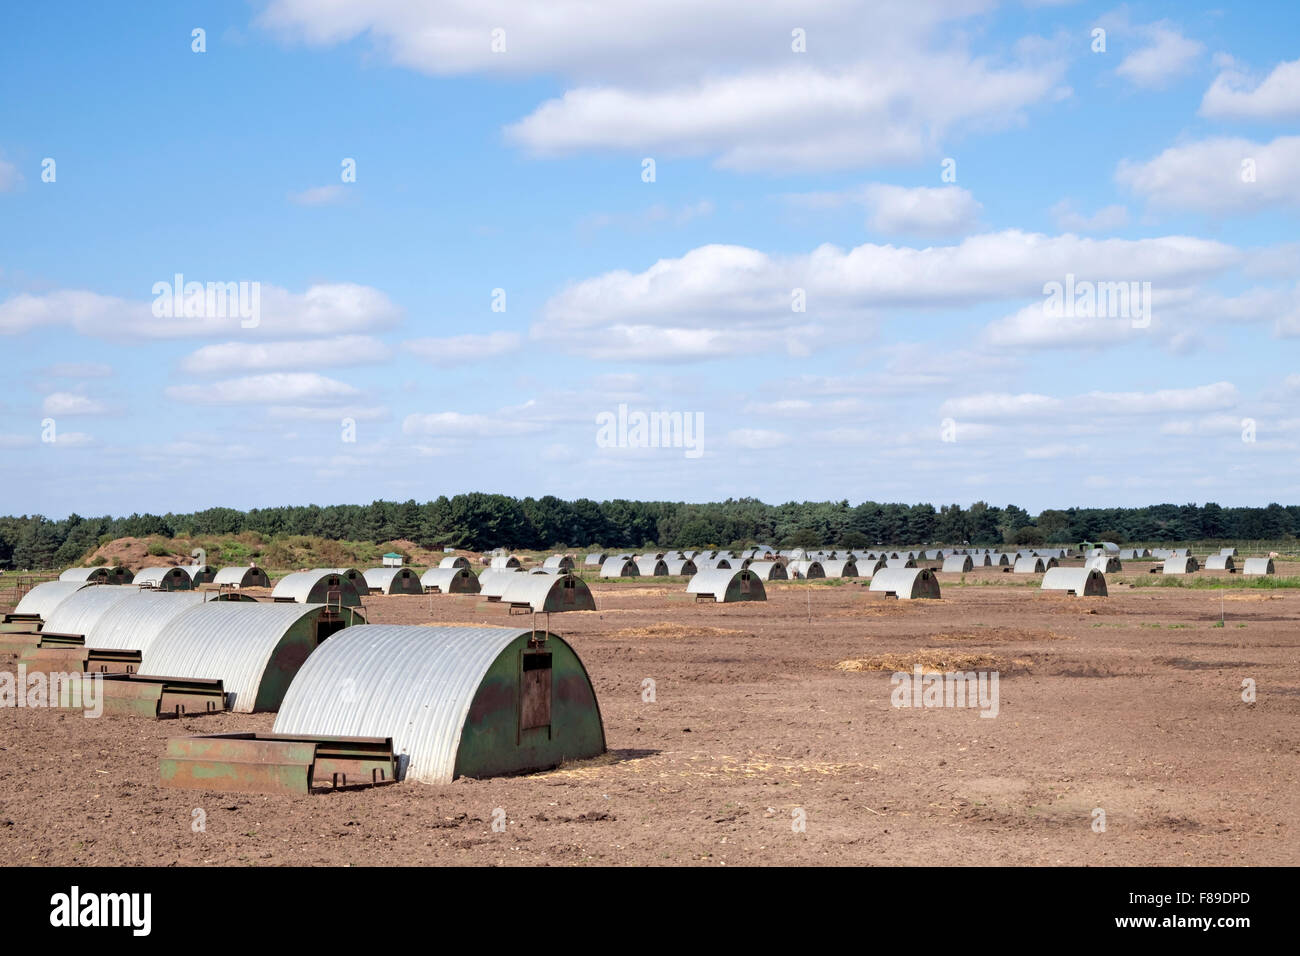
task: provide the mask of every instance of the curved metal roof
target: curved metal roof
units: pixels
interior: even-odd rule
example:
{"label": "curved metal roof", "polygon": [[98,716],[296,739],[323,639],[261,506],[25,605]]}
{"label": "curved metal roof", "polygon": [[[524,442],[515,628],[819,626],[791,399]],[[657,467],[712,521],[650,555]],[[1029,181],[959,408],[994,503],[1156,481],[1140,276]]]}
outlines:
{"label": "curved metal roof", "polygon": [[942,567],[942,572],[949,573],[964,572],[973,570],[974,562],[972,558],[968,555],[952,555],[944,559]]}
{"label": "curved metal roof", "polygon": [[758,576],[762,580],[784,580],[788,578],[784,564],[776,561],[755,561],[749,565],[749,570]]}
{"label": "curved metal roof", "polygon": [[1046,564],[1046,560],[1041,557],[1025,555],[1017,558],[1013,567],[1013,573],[1040,573],[1047,570]]}
{"label": "curved metal roof", "polygon": [[[461,734],[478,687],[498,656],[518,638],[533,633],[531,628],[361,625],[343,630],[322,644],[298,672],[281,706],[273,727],[274,733],[392,737],[395,752],[409,756],[404,777],[433,785],[452,782]],[[547,640],[564,643],[552,634]]]}
{"label": "curved metal roof", "polygon": [[[409,568],[401,567],[383,567],[368,569],[364,573],[364,579],[368,589],[379,589],[385,594],[394,593],[393,589],[395,582],[405,579],[414,582],[418,580]],[[414,593],[414,589],[410,591],[397,593]],[[413,589],[416,585],[412,584],[408,586]]]}
{"label": "curved metal roof", "polygon": [[105,612],[118,603],[140,593],[134,586],[92,586],[78,591],[59,603],[44,620],[44,629],[56,633],[63,633],[88,635]]}
{"label": "curved metal roof", "polygon": [[92,577],[97,577],[107,579],[109,572],[105,566],[97,567],[75,567],[64,570],[59,576],[58,581],[81,581],[89,583]]}
{"label": "curved metal roof", "polygon": [[639,576],[640,572],[636,563],[630,558],[625,558],[621,556],[609,557],[601,566],[599,576],[603,578],[613,578]]}
{"label": "curved metal roof", "polygon": [[[306,603],[312,599],[313,591],[320,587],[329,588],[328,578],[338,578],[338,584],[345,596],[345,603],[349,597],[359,603],[360,597],[354,584],[338,569],[317,569],[311,571],[291,573],[278,581],[272,591],[272,597],[281,600],[290,599],[299,603]],[[317,593],[317,600],[323,599],[324,593]]]}
{"label": "curved metal roof", "polygon": [[212,583],[220,585],[231,585],[239,587],[245,586],[245,580],[250,573],[266,577],[265,569],[254,567],[234,566],[218,569]]}
{"label": "curved metal roof", "polygon": [[939,586],[932,570],[928,568],[916,568],[888,567],[879,570],[873,575],[869,590],[875,592],[894,593],[899,599],[907,599],[927,597],[940,598]]}
{"label": "curved metal roof", "polygon": [[489,568],[479,573],[480,593],[488,597],[501,597],[507,585],[516,577],[529,577],[519,569]]}
{"label": "curved metal roof", "polygon": [[[221,679],[232,710],[250,712],[254,709],[264,674],[288,631],[303,618],[318,615],[325,607],[320,604],[209,601],[191,608],[171,618],[162,628],[143,655],[139,673],[190,678]],[[302,662],[290,659],[284,665],[294,668]]]}
{"label": "curved metal roof", "polygon": [[572,556],[565,554],[548,556],[543,563],[543,567],[550,568],[564,568],[571,569],[574,564]]}
{"label": "curved metal roof", "polygon": [[191,565],[184,565],[178,566],[184,571],[194,580],[201,574],[210,574],[215,575],[215,570],[210,565],[204,564],[193,564]]}
{"label": "curved metal roof", "polygon": [[174,582],[176,590],[192,587],[193,583],[191,576],[180,567],[171,566],[169,567],[155,567],[143,569],[136,574],[134,580],[135,585],[148,584],[156,587],[164,586],[165,582]]}
{"label": "curved metal roof", "polygon": [[[735,598],[743,581],[748,581],[749,590],[744,592],[750,596],[737,599],[742,600],[766,600],[765,590],[761,577],[747,569],[729,569],[710,568],[701,570],[690,579],[687,586],[687,593],[712,595],[718,603],[726,602],[729,594]],[[730,591],[734,582],[737,586],[737,592]]]}
{"label": "curved metal roof", "polygon": [[666,576],[668,573],[668,567],[665,561],[652,555],[646,555],[636,559],[635,562],[640,576]]}
{"label": "curved metal roof", "polygon": [[516,568],[521,566],[519,559],[512,555],[500,555],[491,558],[490,565],[491,569],[497,569]]}
{"label": "curved metal roof", "polygon": [[170,592],[130,588],[130,597],[109,607],[85,634],[85,646],[94,648],[146,650],[166,624],[180,614],[205,601],[205,594],[197,591],[184,591]]}
{"label": "curved metal roof", "polygon": [[1263,558],[1247,558],[1244,563],[1243,568],[1243,574],[1248,575],[1271,575],[1275,573],[1274,561],[1270,558],[1265,557]]}
{"label": "curved metal roof", "polygon": [[480,589],[480,583],[478,577],[467,567],[441,567],[428,569],[421,577],[420,582],[423,587],[437,587],[443,593],[452,593],[452,580],[459,580],[466,583],[459,593],[478,593]]}
{"label": "curved metal roof", "polygon": [[1058,567],[1046,570],[1039,590],[1052,590],[1071,591],[1077,596],[1107,596],[1107,588],[1104,574],[1095,567]]}
{"label": "curved metal roof", "polygon": [[451,555],[442,558],[438,566],[443,569],[458,568],[467,568],[471,566],[469,560],[462,556]]}
{"label": "curved metal roof", "polygon": [[39,615],[44,621],[61,602],[79,590],[93,586],[84,581],[60,581],[41,582],[31,589],[18,603],[13,613],[25,615]]}
{"label": "curved metal roof", "polygon": [[822,562],[823,569],[826,577],[833,578],[856,577],[858,573],[855,561],[844,559],[833,559]]}

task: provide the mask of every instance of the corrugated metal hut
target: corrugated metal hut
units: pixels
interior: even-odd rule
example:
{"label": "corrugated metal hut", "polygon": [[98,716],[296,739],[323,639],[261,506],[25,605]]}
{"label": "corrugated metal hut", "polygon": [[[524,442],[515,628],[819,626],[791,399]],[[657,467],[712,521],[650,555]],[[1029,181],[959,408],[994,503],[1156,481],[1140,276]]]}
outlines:
{"label": "corrugated metal hut", "polygon": [[1025,555],[1017,558],[1012,573],[1021,574],[1043,573],[1048,569],[1047,560],[1041,557]]}
{"label": "corrugated metal hut", "polygon": [[575,565],[572,555],[563,554],[565,555],[552,555],[547,557],[543,563],[543,567],[550,569],[553,568],[565,571],[572,571]]}
{"label": "corrugated metal hut", "polygon": [[853,560],[843,559],[830,559],[822,563],[825,578],[853,578],[858,576],[858,569],[856,564]]}
{"label": "corrugated metal hut", "polygon": [[1208,556],[1205,565],[1205,570],[1216,570],[1234,572],[1236,569],[1235,558],[1230,554],[1221,553]]}
{"label": "corrugated metal hut", "polygon": [[427,570],[419,581],[428,593],[480,593],[480,581],[469,567],[454,567],[446,568],[440,567]]}
{"label": "corrugated metal hut", "polygon": [[639,570],[636,563],[632,559],[616,556],[607,559],[602,565],[599,574],[600,578],[615,578],[639,576]]}
{"label": "corrugated metal hut", "polygon": [[498,555],[491,558],[490,564],[490,568],[500,570],[518,568],[522,566],[518,558],[512,555]]}
{"label": "corrugated metal hut", "polygon": [[901,599],[940,599],[940,587],[933,571],[928,568],[891,568],[887,567],[878,571],[872,578],[869,590]]}
{"label": "corrugated metal hut", "polygon": [[364,580],[369,592],[388,595],[403,594],[421,594],[425,592],[420,580],[410,568],[402,567],[382,567],[365,570]]}
{"label": "corrugated metal hut", "polygon": [[[208,601],[186,611],[166,622],[143,655],[139,673],[181,678],[222,679],[229,709],[240,712],[277,711],[294,675],[319,643],[319,622],[327,608],[320,604]],[[335,687],[335,695],[344,693],[345,687]]]}
{"label": "corrugated metal hut", "polygon": [[1103,554],[1087,558],[1084,565],[1085,568],[1094,568],[1103,574],[1110,573],[1117,573],[1122,571],[1122,563],[1120,558],[1113,555]]}
{"label": "corrugated metal hut", "polygon": [[189,574],[193,586],[198,587],[199,585],[213,582],[216,576],[217,570],[209,565],[205,564],[180,565],[182,570]]}
{"label": "corrugated metal hut", "polygon": [[63,600],[80,590],[92,586],[83,581],[69,581],[57,580],[37,584],[20,599],[13,613],[22,616],[36,616],[45,620]]}
{"label": "corrugated metal hut", "polygon": [[674,559],[665,559],[665,564],[667,567],[667,574],[670,576],[691,576],[698,572],[698,568],[692,559],[676,558]]}
{"label": "corrugated metal hut", "polygon": [[766,601],[766,594],[762,580],[750,569],[715,569],[700,570],[687,584],[687,593],[695,594],[697,602],[703,600],[712,600],[717,603],[729,603],[743,601]]}
{"label": "corrugated metal hut", "polygon": [[1247,558],[1244,563],[1243,570],[1243,574],[1248,576],[1265,575],[1271,575],[1275,573],[1274,561],[1270,558]]}
{"label": "corrugated metal hut", "polygon": [[1196,559],[1188,556],[1171,556],[1165,560],[1162,570],[1164,574],[1185,574],[1199,571],[1199,564]]}
{"label": "corrugated metal hut", "polygon": [[391,737],[403,780],[444,785],[461,776],[478,778],[543,770],[605,753],[605,738],[597,700],[585,668],[572,648],[559,636],[526,628],[365,625],[351,628],[325,643],[298,672],[272,728],[278,734]]}
{"label": "corrugated metal hut", "polygon": [[669,575],[668,565],[665,561],[652,555],[646,555],[636,559],[636,565],[640,576],[660,577]]}
{"label": "corrugated metal hut", "polygon": [[521,610],[533,613],[549,613],[592,610],[596,609],[593,597],[586,583],[570,572],[540,575],[521,574],[508,581],[500,599],[502,603],[510,605],[510,610]]}
{"label": "corrugated metal hut", "polygon": [[974,562],[970,555],[953,555],[943,559],[942,571],[946,573],[963,573],[973,571],[974,567]]}
{"label": "corrugated metal hut", "polygon": [[480,573],[478,579],[480,593],[488,600],[493,602],[499,601],[507,586],[514,578],[526,576],[521,569],[487,568]]}
{"label": "corrugated metal hut", "polygon": [[279,580],[272,591],[272,600],[279,602],[284,602],[333,604],[349,607],[361,606],[362,600],[356,585],[337,570],[318,569],[310,571],[292,573]]}
{"label": "corrugated metal hut", "polygon": [[143,569],[136,574],[133,583],[138,586],[170,591],[181,590],[192,590],[194,585],[190,575],[180,567],[156,567]]}
{"label": "corrugated metal hut", "polygon": [[825,578],[825,572],[821,562],[816,560],[794,560],[788,565],[787,569],[790,579],[802,579]]}
{"label": "corrugated metal hut", "polygon": [[103,565],[99,567],[75,567],[64,570],[59,576],[58,581],[80,581],[85,583],[98,585],[109,584],[109,569]]}
{"label": "corrugated metal hut", "polygon": [[788,576],[784,563],[779,561],[754,561],[747,569],[761,580],[765,581],[774,580],[787,580]]}
{"label": "corrugated metal hut", "polygon": [[222,568],[216,572],[213,582],[220,587],[233,587],[237,588],[252,587],[260,587],[267,588],[271,586],[269,575],[261,567],[247,567],[233,566]]}
{"label": "corrugated metal hut", "polygon": [[463,556],[452,555],[442,558],[438,567],[443,569],[454,568],[468,568],[472,566],[469,560]]}
{"label": "corrugated metal hut", "polygon": [[132,583],[134,576],[132,572],[124,566],[103,566],[89,568],[68,568],[60,574],[59,580],[66,581],[83,581],[94,584],[126,585]]}
{"label": "corrugated metal hut", "polygon": [[1040,590],[1049,591],[1064,591],[1075,596],[1107,596],[1107,587],[1104,574],[1094,566],[1080,568],[1074,567],[1054,567],[1046,571],[1040,586]]}

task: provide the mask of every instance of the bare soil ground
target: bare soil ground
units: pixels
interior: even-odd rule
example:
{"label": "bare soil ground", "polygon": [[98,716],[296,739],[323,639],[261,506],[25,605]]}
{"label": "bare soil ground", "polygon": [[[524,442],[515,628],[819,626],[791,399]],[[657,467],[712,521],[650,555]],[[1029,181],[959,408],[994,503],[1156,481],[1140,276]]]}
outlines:
{"label": "bare soil ground", "polygon": [[[160,722],[0,708],[0,855],[9,864],[175,865],[382,864],[833,864],[837,865],[984,864],[1300,864],[1300,590],[1250,591],[1115,588],[1105,600],[1053,596],[987,569],[966,577],[998,583],[958,588],[956,575],[942,575],[943,601],[886,602],[855,581],[839,585],[773,582],[766,603],[715,606],[690,603],[680,581],[593,585],[600,611],[555,615],[551,626],[574,645],[592,675],[606,726],[609,754],[546,773],[433,787],[411,783],[298,798],[160,789],[158,756],[170,735],[270,729],[274,715],[231,715]],[[979,709],[891,707],[891,668],[915,662],[1000,669],[1000,708],[997,718],[981,718]],[[525,623],[472,595],[368,598],[375,623]],[[1242,702],[1242,681],[1256,681],[1257,702]],[[496,807],[507,815],[505,832],[491,829]],[[1105,810],[1105,832],[1094,831],[1094,809]],[[646,678],[654,680],[655,700],[642,701]]]}

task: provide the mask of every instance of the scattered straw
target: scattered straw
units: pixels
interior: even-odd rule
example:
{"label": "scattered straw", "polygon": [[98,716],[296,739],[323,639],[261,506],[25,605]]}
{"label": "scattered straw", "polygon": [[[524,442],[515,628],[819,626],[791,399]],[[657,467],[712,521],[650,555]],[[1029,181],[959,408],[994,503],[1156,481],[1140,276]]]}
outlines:
{"label": "scattered straw", "polygon": [[691,637],[721,637],[744,633],[740,630],[703,626],[691,626],[663,622],[649,626],[625,628],[615,632],[611,636],[615,638],[628,639],[652,638],[681,639]]}
{"label": "scattered straw", "polygon": [[1029,659],[1018,659],[1008,660],[989,655],[973,654],[941,649],[932,651],[927,650],[909,654],[884,654],[866,658],[843,660],[834,665],[836,669],[853,672],[870,671],[897,672],[910,672],[918,665],[924,673],[979,670],[994,670],[1005,672],[1028,669],[1034,663]]}

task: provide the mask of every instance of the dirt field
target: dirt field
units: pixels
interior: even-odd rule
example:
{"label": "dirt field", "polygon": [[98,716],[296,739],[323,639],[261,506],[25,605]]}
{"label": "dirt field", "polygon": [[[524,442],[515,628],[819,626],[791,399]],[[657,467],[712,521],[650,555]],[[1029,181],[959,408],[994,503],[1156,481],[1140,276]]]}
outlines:
{"label": "dirt field", "polygon": [[[557,615],[551,626],[573,644],[590,671],[603,713],[609,749],[607,756],[538,775],[430,787],[413,783],[300,798],[220,795],[158,788],[158,758],[169,735],[271,729],[273,715],[231,715],[162,722],[80,716],[48,710],[0,709],[0,853],[9,864],[717,864],[909,865],[914,864],[1300,864],[1300,590],[1113,589],[1108,599],[1077,599],[1041,593],[994,571],[981,571],[994,585],[957,587],[957,575],[942,575],[943,601],[883,601],[860,584],[772,583],[766,604],[712,606],[689,603],[682,583],[593,584],[600,611]],[[891,707],[891,670],[913,661],[1000,671],[999,713],[991,720],[973,709]],[[369,598],[375,623],[522,623],[474,596]],[[505,832],[492,832],[492,814],[500,806],[508,817]],[[1257,702],[1242,702],[1242,681],[1256,681]],[[641,700],[645,678],[654,680],[655,702]],[[207,816],[203,833],[191,829],[196,808]],[[1105,832],[1094,832],[1095,808],[1105,811]]]}

